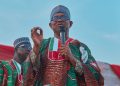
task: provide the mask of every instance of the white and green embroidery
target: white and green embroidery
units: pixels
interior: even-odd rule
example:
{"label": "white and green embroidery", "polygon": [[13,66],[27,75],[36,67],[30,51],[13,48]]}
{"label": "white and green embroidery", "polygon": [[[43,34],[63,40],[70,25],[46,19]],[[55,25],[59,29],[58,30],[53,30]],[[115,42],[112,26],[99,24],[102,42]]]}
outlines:
{"label": "white and green embroidery", "polygon": [[82,63],[86,63],[88,59],[88,53],[86,49],[85,51],[85,49],[82,45],[80,48],[81,55],[82,53],[81,60],[84,62]]}

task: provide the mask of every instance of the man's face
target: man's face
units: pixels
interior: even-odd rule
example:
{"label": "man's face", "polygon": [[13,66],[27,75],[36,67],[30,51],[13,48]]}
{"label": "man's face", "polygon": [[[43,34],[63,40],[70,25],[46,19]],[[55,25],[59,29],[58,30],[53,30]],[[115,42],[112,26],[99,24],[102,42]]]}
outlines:
{"label": "man's face", "polygon": [[16,51],[18,55],[19,60],[22,62],[24,62],[25,61],[27,57],[30,52],[31,48],[29,45],[25,44],[26,45],[22,45],[17,48]]}
{"label": "man's face", "polygon": [[59,26],[65,26],[63,27],[67,30],[65,31],[68,31],[72,24],[72,21],[68,20],[68,18],[63,14],[65,13],[56,13],[53,17],[51,22],[50,23],[50,27],[53,29],[54,33],[55,33],[59,34],[60,32],[59,28],[61,27]]}

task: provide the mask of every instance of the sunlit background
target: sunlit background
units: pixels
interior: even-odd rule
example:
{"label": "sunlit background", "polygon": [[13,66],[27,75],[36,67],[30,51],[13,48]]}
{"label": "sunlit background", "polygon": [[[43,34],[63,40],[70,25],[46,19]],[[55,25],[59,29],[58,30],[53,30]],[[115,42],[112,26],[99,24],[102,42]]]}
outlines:
{"label": "sunlit background", "polygon": [[120,0],[0,0],[0,44],[10,45],[13,46],[13,44],[14,40],[20,37],[27,36],[30,38],[32,44],[33,44],[30,35],[31,28],[35,26],[39,26],[43,29],[44,33],[44,38],[47,38],[53,36],[52,30],[50,29],[49,24],[50,15],[51,11],[55,6],[60,5],[64,5],[68,7],[71,13],[71,20],[73,21],[73,25],[70,31],[70,37],[72,37],[88,45],[88,46],[91,50],[92,54],[95,58],[97,60],[110,63],[113,64],[120,64]]}

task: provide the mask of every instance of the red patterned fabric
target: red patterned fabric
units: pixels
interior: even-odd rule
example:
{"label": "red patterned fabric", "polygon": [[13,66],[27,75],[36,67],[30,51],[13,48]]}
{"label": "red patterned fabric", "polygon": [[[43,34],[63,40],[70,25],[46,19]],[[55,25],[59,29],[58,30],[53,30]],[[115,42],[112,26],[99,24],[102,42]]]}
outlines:
{"label": "red patterned fabric", "polygon": [[4,66],[3,65],[3,70],[4,72],[2,85],[0,85],[1,86],[8,86],[8,82],[11,81],[15,83],[16,84],[12,86],[22,86],[23,84],[23,78],[22,74],[17,75],[19,74],[15,75],[14,74],[14,70],[15,72],[16,68],[12,60],[10,60],[9,64],[12,68],[13,75],[12,76],[16,76],[15,81],[12,80],[14,79],[10,80],[7,78],[12,75],[7,74],[9,73],[7,72],[11,70],[6,69],[8,68]]}
{"label": "red patterned fabric", "polygon": [[3,66],[4,74],[3,78],[4,76],[2,86],[7,86],[7,81],[8,73],[6,68],[4,67]]}
{"label": "red patterned fabric", "polygon": [[111,66],[110,64],[111,68],[118,77],[120,80],[120,65],[116,65],[112,64]]}
{"label": "red patterned fabric", "polygon": [[[100,74],[99,82],[93,77],[92,73],[85,64],[82,64],[84,72],[84,75],[85,81],[81,82],[83,81],[79,81],[80,83],[80,85],[79,86],[104,86],[104,81],[102,80],[104,80],[102,76]],[[98,85],[98,83],[99,83],[99,84]],[[87,85],[85,85],[85,84],[86,84]]]}
{"label": "red patterned fabric", "polygon": [[14,50],[15,49],[11,46],[3,45],[0,44],[0,60],[9,60],[13,58]]}

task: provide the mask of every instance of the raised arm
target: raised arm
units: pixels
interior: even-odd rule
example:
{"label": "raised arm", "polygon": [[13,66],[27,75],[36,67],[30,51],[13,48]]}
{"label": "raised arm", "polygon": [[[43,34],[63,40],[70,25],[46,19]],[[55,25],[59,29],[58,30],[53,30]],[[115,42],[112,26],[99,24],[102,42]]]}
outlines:
{"label": "raised arm", "polygon": [[42,42],[43,38],[43,30],[39,27],[33,27],[31,30],[31,37],[33,41],[34,45],[33,46],[33,51],[34,51],[37,56],[39,51],[39,50],[41,42]]}

